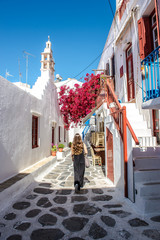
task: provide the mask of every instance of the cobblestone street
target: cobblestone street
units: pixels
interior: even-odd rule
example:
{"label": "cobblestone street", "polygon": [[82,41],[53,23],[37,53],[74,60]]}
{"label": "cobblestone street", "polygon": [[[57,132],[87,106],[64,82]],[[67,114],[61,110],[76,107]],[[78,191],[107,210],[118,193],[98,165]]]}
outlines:
{"label": "cobblestone street", "polygon": [[36,182],[32,184],[15,203],[0,214],[0,239],[5,240],[56,240],[60,239],[67,240],[85,240],[94,239],[121,240],[125,239],[134,240],[160,239],[160,216],[143,217],[137,214],[129,200],[124,199],[118,191],[106,181],[101,167],[99,166],[87,168],[85,174],[85,183],[84,187],[79,194],[75,194],[73,184],[73,165],[70,157],[65,158],[67,159],[57,162],[57,163],[52,170],[41,178],[36,179]]}

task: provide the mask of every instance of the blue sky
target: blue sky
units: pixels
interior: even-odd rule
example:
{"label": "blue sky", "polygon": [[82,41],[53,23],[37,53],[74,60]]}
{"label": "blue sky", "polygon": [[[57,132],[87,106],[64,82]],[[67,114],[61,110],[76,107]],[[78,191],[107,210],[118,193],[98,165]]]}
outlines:
{"label": "blue sky", "polygon": [[[36,56],[34,57],[29,57],[28,84],[33,85],[40,74],[40,67],[41,53],[44,49],[49,34],[52,44],[53,56],[55,60],[55,75],[60,74],[64,80],[68,78],[73,78],[78,74],[98,56],[103,50],[113,18],[113,16],[109,5],[108,0],[50,0],[46,1],[38,0],[0,0],[0,7],[1,11],[0,18],[0,75],[5,76],[6,70],[15,77],[8,77],[8,80],[14,82],[19,80],[19,74],[18,57],[20,60],[20,66],[22,74],[22,82],[26,82],[26,60],[23,53],[24,50]],[[86,73],[92,73],[92,69],[96,69],[100,58],[91,66],[77,77],[75,78],[79,79],[85,77]],[[110,0],[114,13],[116,6],[116,0]]]}

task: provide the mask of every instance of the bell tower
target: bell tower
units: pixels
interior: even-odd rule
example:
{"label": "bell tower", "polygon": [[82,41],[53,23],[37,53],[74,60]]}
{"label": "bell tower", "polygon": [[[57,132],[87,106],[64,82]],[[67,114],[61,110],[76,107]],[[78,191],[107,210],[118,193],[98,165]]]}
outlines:
{"label": "bell tower", "polygon": [[55,65],[53,57],[53,53],[51,47],[51,43],[49,35],[48,37],[48,41],[46,43],[46,49],[45,47],[44,52],[41,53],[41,73],[47,71],[48,71],[52,74],[50,75],[54,75],[54,65]]}

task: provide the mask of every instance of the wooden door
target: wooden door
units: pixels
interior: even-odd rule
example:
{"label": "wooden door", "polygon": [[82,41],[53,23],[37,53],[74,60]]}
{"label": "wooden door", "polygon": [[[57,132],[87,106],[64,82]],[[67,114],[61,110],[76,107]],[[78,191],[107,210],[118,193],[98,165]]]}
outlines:
{"label": "wooden door", "polygon": [[135,97],[134,82],[133,67],[133,59],[132,50],[132,46],[130,46],[126,51],[126,58],[127,74],[127,85],[128,101],[129,101],[133,100]]}
{"label": "wooden door", "polygon": [[113,136],[111,132],[110,132],[108,128],[106,128],[106,145],[107,149],[106,147],[107,151],[107,178],[109,178],[114,184],[114,170],[113,155]]}
{"label": "wooden door", "polygon": [[160,144],[160,136],[159,121],[159,110],[153,110],[152,114],[153,112],[153,134],[157,139],[157,143]]}

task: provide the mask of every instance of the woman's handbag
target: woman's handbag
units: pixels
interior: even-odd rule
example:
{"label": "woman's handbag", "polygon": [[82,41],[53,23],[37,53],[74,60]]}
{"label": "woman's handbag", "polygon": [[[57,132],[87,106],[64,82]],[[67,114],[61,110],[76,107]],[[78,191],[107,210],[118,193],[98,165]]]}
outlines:
{"label": "woman's handbag", "polygon": [[85,159],[85,167],[88,168],[90,167],[90,161],[88,157],[87,156],[86,154]]}

